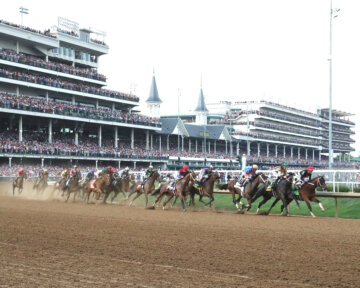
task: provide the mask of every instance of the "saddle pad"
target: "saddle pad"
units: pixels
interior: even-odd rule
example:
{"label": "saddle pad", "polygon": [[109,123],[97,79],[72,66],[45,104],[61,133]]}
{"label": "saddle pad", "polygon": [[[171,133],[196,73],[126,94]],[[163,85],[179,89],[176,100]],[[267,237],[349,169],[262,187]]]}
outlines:
{"label": "saddle pad", "polygon": [[96,185],[95,186],[96,180],[92,180],[90,183],[90,187],[91,189],[95,189]]}
{"label": "saddle pad", "polygon": [[271,185],[267,187],[266,190],[267,192],[271,192],[272,190],[272,186]]}
{"label": "saddle pad", "polygon": [[141,190],[142,187],[140,183],[137,187],[137,190]]}

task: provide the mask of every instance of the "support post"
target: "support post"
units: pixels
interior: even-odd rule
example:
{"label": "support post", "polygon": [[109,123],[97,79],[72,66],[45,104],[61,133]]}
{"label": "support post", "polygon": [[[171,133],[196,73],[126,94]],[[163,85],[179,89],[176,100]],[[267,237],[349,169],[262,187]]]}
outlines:
{"label": "support post", "polygon": [[23,118],[21,115],[19,118],[19,142],[22,142],[23,140]]}
{"label": "support post", "polygon": [[181,143],[182,147],[181,145],[181,150],[183,153],[184,149],[184,137],[185,136],[181,135]]}
{"label": "support post", "polygon": [[266,154],[268,158],[269,156],[269,143],[266,144],[267,148],[267,154]]}
{"label": "support post", "polygon": [[293,147],[291,147],[291,160],[293,157]]}
{"label": "support post", "polygon": [[247,141],[247,156],[250,156],[251,150],[251,142],[249,141]]}
{"label": "support post", "polygon": [[307,161],[308,157],[308,149],[306,147],[305,152],[305,158]]}
{"label": "support post", "polygon": [[122,169],[121,168],[121,160],[119,160],[118,163],[118,170]]}
{"label": "support post", "polygon": [[298,147],[298,161],[300,158],[300,147]]}
{"label": "support post", "polygon": [[115,110],[115,103],[112,103],[112,112],[116,111]]}
{"label": "support post", "polygon": [[236,155],[239,156],[239,142],[237,142],[236,145]]}
{"label": "support post", "polygon": [[276,143],[275,148],[275,156],[277,159],[278,155],[278,146]]}
{"label": "support post", "polygon": [[169,145],[169,136],[171,135],[167,135],[167,151],[169,151],[170,150]]}
{"label": "support post", "polygon": [[12,157],[9,157],[9,166],[11,169],[12,165]]}
{"label": "support post", "polygon": [[198,142],[196,138],[195,143],[195,151],[197,154],[198,150]]}
{"label": "support post", "polygon": [[189,148],[188,152],[191,152],[191,138],[189,138]]}
{"label": "support post", "polygon": [[228,153],[227,141],[225,141],[225,146],[226,150],[225,148],[226,152],[226,156]]}
{"label": "support post", "polygon": [[98,109],[99,107],[99,100],[97,99],[95,103],[95,108]]}
{"label": "support post", "polygon": [[162,145],[161,141],[162,139],[161,135],[159,135],[159,150],[161,153],[162,149]]}
{"label": "support post", "polygon": [[18,98],[20,93],[19,90],[19,86],[16,86],[16,95]]}
{"label": "support post", "polygon": [[46,99],[47,103],[49,99],[49,93],[50,92],[46,91]]}
{"label": "support post", "polygon": [[211,147],[211,143],[209,139],[208,144],[208,152],[210,155],[211,151],[211,149],[210,151]]}
{"label": "support post", "polygon": [[96,159],[95,164],[96,169],[98,169],[98,159],[97,161]]}
{"label": "support post", "polygon": [[149,130],[146,130],[146,150],[149,150]]}
{"label": "support post", "polygon": [[257,150],[257,156],[260,157],[260,143],[257,143],[257,148],[258,152]]}
{"label": "support post", "polygon": [[78,142],[78,132],[75,132],[75,145],[79,145]]}
{"label": "support post", "polygon": [[151,132],[150,137],[150,149],[153,150],[153,135]]}
{"label": "support post", "polygon": [[321,150],[319,150],[319,161],[321,161]]}
{"label": "support post", "polygon": [[48,141],[51,145],[52,141],[52,119],[49,120],[48,133]]}
{"label": "support post", "polygon": [[134,128],[131,128],[131,149],[134,149]]}
{"label": "support post", "polygon": [[115,126],[114,129],[114,147],[117,148],[118,148],[118,126]]}
{"label": "support post", "polygon": [[41,166],[43,169],[44,165],[44,158],[42,158],[41,161]]}
{"label": "support post", "polygon": [[[217,142],[218,141],[214,140],[214,154],[216,154],[216,146]],[[210,141],[210,140],[209,139],[209,141]]]}
{"label": "support post", "polygon": [[286,147],[284,144],[283,149],[283,157],[286,158]]}
{"label": "support post", "polygon": [[134,162],[134,167],[133,165],[135,171],[136,167],[136,162]]}
{"label": "support post", "polygon": [[101,147],[102,145],[102,127],[103,126],[99,125],[98,130],[98,146]]}
{"label": "support post", "polygon": [[72,104],[75,105],[76,104],[75,99],[75,95],[72,95]]}
{"label": "support post", "polygon": [[313,155],[313,161],[315,161],[315,151],[314,148],[312,152],[314,153],[312,153]]}

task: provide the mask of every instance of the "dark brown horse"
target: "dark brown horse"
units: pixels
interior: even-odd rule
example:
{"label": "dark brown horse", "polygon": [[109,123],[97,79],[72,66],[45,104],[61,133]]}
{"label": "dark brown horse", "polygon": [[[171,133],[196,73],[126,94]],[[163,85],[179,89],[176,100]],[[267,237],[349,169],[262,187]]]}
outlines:
{"label": "dark brown horse", "polygon": [[159,182],[160,183],[161,182],[161,178],[159,173],[155,170],[149,177],[145,182],[143,186],[141,181],[140,181],[134,184],[134,186],[132,190],[128,196],[128,200],[133,194],[137,193],[137,195],[133,198],[129,204],[130,207],[136,199],[141,195],[144,194],[145,196],[146,204],[146,208],[148,204],[148,195],[153,193],[155,190],[155,181]]}
{"label": "dark brown horse", "polygon": [[[191,189],[190,193],[191,199],[191,203],[194,203],[194,199],[195,195],[196,194],[200,195],[199,200],[199,202],[201,202],[205,204],[205,206],[209,205],[211,208],[212,204],[212,203],[215,199],[213,195],[214,188],[214,184],[219,178],[220,180],[220,173],[218,172],[213,172],[210,176],[200,188],[200,189],[193,187],[196,189]],[[205,196],[206,196],[210,198],[210,202],[206,203],[201,199]]]}
{"label": "dark brown horse", "polygon": [[[327,191],[328,190],[323,176],[319,176],[310,181],[311,182],[306,182],[299,190],[299,196],[298,196],[294,194],[289,194],[288,196],[286,205],[289,205],[294,198],[294,197],[298,197],[298,199],[296,200],[305,201],[312,217],[314,218],[316,217],[312,211],[312,207],[311,206],[310,201],[317,203],[322,211],[324,212],[325,210],[321,202],[316,197],[316,188],[321,187],[323,191]],[[284,206],[283,204],[281,207],[281,212],[283,212]]]}
{"label": "dark brown horse", "polygon": [[33,186],[33,190],[37,189],[36,190],[38,194],[44,192],[48,185],[48,173],[44,174],[42,178],[39,178]]}
{"label": "dark brown horse", "polygon": [[21,176],[19,176],[14,180],[12,184],[13,188],[13,197],[15,193],[15,189],[18,188],[18,193],[21,194],[23,190],[23,185],[24,179],[27,179],[27,174],[24,172],[19,175]]}
{"label": "dark brown horse", "polygon": [[[236,184],[236,180],[231,180],[228,185],[228,188],[231,194],[232,194],[233,202],[236,206],[238,210],[240,210],[244,209],[245,205],[241,202],[241,198],[243,197],[247,199],[247,211],[249,211],[251,207],[252,199],[259,185],[262,183],[266,186],[268,185],[268,178],[265,174],[261,173],[260,173],[256,175],[254,179],[248,182],[243,189],[244,189],[243,193],[241,193],[241,189],[235,186]],[[236,194],[238,195],[238,199],[236,201]],[[240,203],[241,207],[239,205]]]}
{"label": "dark brown horse", "polygon": [[111,204],[120,192],[121,193],[122,193],[124,197],[126,197],[127,198],[125,193],[128,192],[130,192],[130,184],[134,184],[135,179],[135,175],[133,174],[129,174],[122,178],[118,177],[120,176],[115,177],[115,180],[118,181],[118,185],[115,185],[114,194],[111,199]]}
{"label": "dark brown horse", "polygon": [[110,186],[110,179],[108,174],[104,173],[103,173],[100,179],[94,179],[90,180],[85,190],[86,199],[86,203],[88,203],[89,202],[90,194],[93,193],[95,197],[96,200],[100,199],[101,196],[105,196],[105,192],[107,187]]}
{"label": "dark brown horse", "polygon": [[75,201],[76,196],[77,192],[81,189],[81,184],[80,182],[81,178],[81,174],[79,173],[77,173],[73,176],[69,177],[69,178],[66,183],[66,187],[65,190],[67,193],[66,199],[65,202],[67,202],[69,198],[71,193],[74,193],[73,201]]}

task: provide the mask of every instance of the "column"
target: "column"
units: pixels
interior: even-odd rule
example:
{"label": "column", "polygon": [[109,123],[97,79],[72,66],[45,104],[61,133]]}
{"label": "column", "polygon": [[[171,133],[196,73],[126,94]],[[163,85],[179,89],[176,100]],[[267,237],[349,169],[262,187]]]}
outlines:
{"label": "column", "polygon": [[13,119],[14,118],[10,117],[9,122],[9,130],[12,131],[13,129]]}
{"label": "column", "polygon": [[307,161],[308,157],[308,149],[306,147],[305,152],[305,158]]}
{"label": "column", "polygon": [[211,149],[211,143],[209,138],[208,145],[208,151],[209,155],[211,152],[210,147]]}
{"label": "column", "polygon": [[49,99],[49,93],[50,92],[46,91],[46,99],[47,103]]}
{"label": "column", "polygon": [[321,150],[319,150],[319,161],[321,161]]}
{"label": "column", "polygon": [[114,147],[117,148],[118,148],[118,126],[115,126],[114,129]]}
{"label": "column", "polygon": [[266,154],[268,158],[269,156],[269,143],[266,144],[267,148],[267,154]]}
{"label": "column", "polygon": [[237,142],[236,145],[236,155],[239,156],[239,142]]}
{"label": "column", "polygon": [[225,141],[225,146],[226,150],[225,148],[226,152],[226,156],[228,153],[227,141]]}
{"label": "column", "polygon": [[119,159],[118,164],[118,170],[122,169],[121,168],[121,161]]}
{"label": "column", "polygon": [[247,155],[250,156],[251,150],[251,143],[249,140],[247,143]]}
{"label": "column", "polygon": [[75,95],[72,95],[72,103],[74,106],[76,102],[75,101]]}
{"label": "column", "polygon": [[153,150],[153,135],[151,132],[150,137],[150,149]]}
{"label": "column", "polygon": [[78,145],[78,133],[76,130],[75,135],[75,145]]}
{"label": "column", "polygon": [[99,100],[96,100],[95,104],[95,108],[98,109],[99,107]]}
{"label": "column", "polygon": [[291,145],[291,160],[293,157],[293,147]]}
{"label": "column", "polygon": [[169,151],[169,136],[171,135],[167,135],[167,151]]}
{"label": "column", "polygon": [[16,96],[19,97],[19,86],[16,86]]}
{"label": "column", "polygon": [[48,59],[48,55],[45,56],[45,61],[48,62],[49,60]]}
{"label": "column", "polygon": [[42,158],[41,161],[41,166],[43,169],[44,165],[44,158]]}
{"label": "column", "polygon": [[102,145],[102,127],[103,126],[99,125],[98,130],[98,146],[101,147]]}
{"label": "column", "polygon": [[162,150],[161,144],[162,146],[161,141],[162,138],[160,134],[159,137],[159,150],[161,153]]}
{"label": "column", "polygon": [[112,112],[116,111],[115,110],[115,103],[112,103]]}
{"label": "column", "polygon": [[286,147],[284,144],[283,149],[283,157],[286,158]]}
{"label": "column", "polygon": [[298,161],[300,158],[300,147],[298,147]]}
{"label": "column", "polygon": [[131,149],[134,149],[134,128],[131,128]]}
{"label": "column", "polygon": [[181,139],[181,150],[183,153],[184,149],[184,137],[182,134]]}
{"label": "column", "polygon": [[48,133],[48,141],[51,145],[52,141],[52,119],[49,120]]}
{"label": "column", "polygon": [[312,153],[313,155],[313,161],[315,161],[315,150],[314,148],[312,152],[314,153]]}
{"label": "column", "polygon": [[216,155],[216,143],[217,143],[215,139],[214,141],[214,152]]}
{"label": "column", "polygon": [[9,166],[11,169],[12,165],[12,157],[9,157]]}
{"label": "column", "polygon": [[22,136],[23,130],[23,118],[21,115],[19,118],[19,142],[22,142],[23,138]]}
{"label": "column", "polygon": [[96,159],[95,164],[96,169],[98,169],[98,159],[97,161]]}
{"label": "column", "polygon": [[191,152],[191,139],[189,137],[189,147],[188,152]]}
{"label": "column", "polygon": [[278,146],[276,143],[275,148],[275,156],[277,159],[278,155]]}
{"label": "column", "polygon": [[198,142],[196,138],[195,143],[195,151],[197,154],[198,150]]}
{"label": "column", "polygon": [[146,150],[149,150],[149,130],[146,130]]}
{"label": "column", "polygon": [[136,167],[136,162],[134,162],[134,167],[133,165],[135,171]]}
{"label": "column", "polygon": [[16,52],[18,55],[19,51],[19,42],[17,39],[16,44]]}
{"label": "column", "polygon": [[257,147],[258,151],[257,152],[257,156],[260,157],[260,143],[257,143]]}

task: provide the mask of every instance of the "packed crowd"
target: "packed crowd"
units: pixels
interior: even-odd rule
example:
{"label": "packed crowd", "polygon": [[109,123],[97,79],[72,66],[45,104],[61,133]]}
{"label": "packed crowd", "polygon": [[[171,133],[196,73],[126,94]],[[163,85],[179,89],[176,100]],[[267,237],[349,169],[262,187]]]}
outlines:
{"label": "packed crowd", "polygon": [[46,61],[38,57],[21,53],[16,53],[16,51],[11,49],[6,49],[4,48],[0,50],[0,59],[4,60],[18,63],[32,66],[40,68],[47,69],[58,72],[79,76],[101,81],[106,81],[106,77],[104,75],[98,74],[96,69],[75,67],[61,63],[49,61]]}
{"label": "packed crowd", "polygon": [[72,36],[77,37],[78,39],[79,35],[75,32],[73,31],[69,31],[61,29],[58,27],[57,30],[58,32]]}
{"label": "packed crowd", "polygon": [[0,24],[2,24],[10,26],[23,30],[34,33],[38,34],[52,38],[57,38],[56,36],[51,34],[50,31],[50,29],[42,31],[31,28],[30,27],[22,26],[18,24],[13,23],[3,20],[0,19]]}
{"label": "packed crowd", "polygon": [[64,89],[81,92],[103,96],[126,100],[131,101],[139,102],[139,97],[130,94],[99,88],[79,83],[75,83],[67,81],[64,81],[59,78],[52,78],[38,75],[35,73],[29,74],[21,72],[16,71],[12,71],[5,69],[0,68],[0,77],[12,79],[22,81],[33,83],[41,85],[51,86],[51,87]]}
{"label": "packed crowd", "polygon": [[311,136],[318,137],[320,136],[320,134],[319,130],[313,131],[315,130],[305,129],[299,128],[287,125],[284,125],[271,123],[259,121],[254,121],[249,123],[252,125],[256,127],[260,127],[277,130],[281,131],[285,131],[293,133],[309,135]]}
{"label": "packed crowd", "polygon": [[98,107],[82,104],[81,103],[73,104],[71,102],[59,101],[52,99],[47,100],[42,97],[16,96],[15,94],[5,93],[0,93],[0,107],[4,108],[15,109],[38,112],[48,113],[62,115],[92,119],[133,124],[148,126],[160,127],[161,123],[159,118],[151,117],[135,113],[131,113],[127,111],[113,110],[107,107]]}
{"label": "packed crowd", "polygon": [[[354,131],[349,128],[351,127],[346,127],[334,124],[332,126],[332,130],[335,131],[343,132],[352,134],[356,134],[355,133]],[[329,125],[323,124],[322,123],[322,128],[325,128],[328,132],[329,128]]]}

